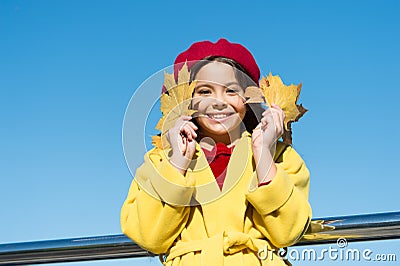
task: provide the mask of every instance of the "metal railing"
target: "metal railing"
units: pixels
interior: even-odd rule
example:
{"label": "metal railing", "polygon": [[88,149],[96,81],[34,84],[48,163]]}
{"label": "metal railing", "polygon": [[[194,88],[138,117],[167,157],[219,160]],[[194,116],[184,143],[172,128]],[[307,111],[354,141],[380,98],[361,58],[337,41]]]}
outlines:
{"label": "metal railing", "polygon": [[[124,235],[109,235],[103,236],[76,238],[18,243],[0,244],[0,265],[18,265],[50,263],[82,261],[108,259],[131,258],[151,256],[156,256],[141,248]],[[366,241],[392,239],[400,239],[400,212],[390,212],[388,213],[367,214],[346,216],[330,217],[319,219],[313,219],[312,225],[309,231],[301,241],[296,246],[334,243],[339,238],[346,238],[347,241]]]}

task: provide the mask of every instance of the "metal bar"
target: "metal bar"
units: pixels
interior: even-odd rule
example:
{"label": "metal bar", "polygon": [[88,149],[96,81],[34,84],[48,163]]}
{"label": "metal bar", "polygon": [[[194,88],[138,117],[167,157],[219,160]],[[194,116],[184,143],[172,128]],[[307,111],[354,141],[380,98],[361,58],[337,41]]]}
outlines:
{"label": "metal bar", "polygon": [[400,212],[390,212],[386,213],[365,214],[346,216],[329,217],[318,219],[314,219],[311,225],[311,229],[303,238],[296,246],[307,245],[312,245],[334,243],[340,238],[344,238],[348,241],[354,242],[365,241],[371,241],[395,239],[400,239]]}
{"label": "metal bar", "polygon": [[[92,237],[41,241],[18,243],[0,244],[0,265],[19,265],[50,263],[82,261],[108,259],[131,258],[151,256],[156,256],[144,250],[124,235],[109,235]],[[400,212],[369,214],[346,216],[330,217],[318,219],[313,219],[312,225],[305,236],[297,245],[315,245],[320,244],[335,243],[338,238],[346,238],[347,241],[370,241],[390,239],[400,239]]]}
{"label": "metal bar", "polygon": [[50,263],[67,262],[95,260],[140,257],[155,256],[144,250],[124,235],[109,235],[102,236],[79,238],[41,241],[18,243],[0,244],[0,265],[20,265]]}

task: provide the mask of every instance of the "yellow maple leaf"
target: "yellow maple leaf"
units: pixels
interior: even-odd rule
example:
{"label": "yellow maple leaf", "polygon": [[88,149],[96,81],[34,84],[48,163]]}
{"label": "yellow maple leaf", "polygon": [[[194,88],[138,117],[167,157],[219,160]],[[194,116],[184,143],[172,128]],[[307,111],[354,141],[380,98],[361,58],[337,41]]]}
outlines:
{"label": "yellow maple leaf", "polygon": [[[195,82],[189,83],[190,72],[189,71],[186,64],[185,64],[178,74],[178,81],[176,84],[175,79],[173,74],[165,73],[164,78],[164,87],[166,88],[166,92],[161,95],[160,100],[160,109],[163,115],[159,121],[156,127],[163,134],[175,125],[176,120],[182,116],[192,115],[196,111],[189,109],[192,98],[192,94],[195,87]],[[159,146],[157,141],[154,144]]]}
{"label": "yellow maple leaf", "polygon": [[157,135],[156,136],[152,136],[152,144],[154,147],[162,149],[162,145],[161,136]]}
{"label": "yellow maple leaf", "polygon": [[164,133],[162,136],[158,135],[154,136],[152,136],[152,145],[156,148],[161,149],[165,149],[170,147],[170,145],[166,138],[166,136]]}
{"label": "yellow maple leaf", "polygon": [[163,84],[165,88],[166,92],[167,91],[176,86],[174,75],[175,74],[170,74],[166,72],[164,72],[164,84]]}
{"label": "yellow maple leaf", "polygon": [[185,63],[178,73],[178,79],[176,83],[174,75],[173,73],[169,74],[171,73],[164,72],[164,84],[163,84],[166,90],[167,91],[175,87],[180,84],[187,83],[189,82],[190,76],[190,72],[188,68],[186,63]]}
{"label": "yellow maple leaf", "polygon": [[164,133],[174,126],[176,120],[182,116],[192,115],[195,111],[189,109],[192,97],[192,93],[195,86],[195,82],[190,83],[185,83],[178,85],[169,90],[161,96],[160,100],[161,104],[160,108],[162,112],[163,116],[159,121],[156,127],[159,130]]}
{"label": "yellow maple leaf", "polygon": [[274,76],[270,73],[267,77],[263,77],[260,81],[260,87],[257,91],[257,87],[251,87],[247,88],[244,96],[248,99],[246,103],[259,103],[265,101],[269,107],[272,103],[280,106],[285,114],[284,127],[285,125],[285,131],[282,137],[285,143],[292,144],[292,138],[291,123],[298,121],[304,114],[307,110],[300,104],[298,106],[297,101],[301,90],[302,84],[296,85],[292,84],[288,86],[283,83],[281,79],[278,75]]}
{"label": "yellow maple leaf", "polygon": [[188,68],[186,61],[185,63],[181,69],[178,73],[178,80],[177,84],[180,84],[189,82],[190,78],[190,72]]}
{"label": "yellow maple leaf", "polygon": [[269,106],[273,103],[281,107],[285,114],[285,129],[288,130],[288,122],[296,120],[300,114],[300,112],[296,103],[301,90],[301,84],[297,85],[292,84],[288,86],[286,86],[278,75],[274,76],[270,73],[267,78],[262,78],[260,82],[260,88],[264,95],[266,101]]}

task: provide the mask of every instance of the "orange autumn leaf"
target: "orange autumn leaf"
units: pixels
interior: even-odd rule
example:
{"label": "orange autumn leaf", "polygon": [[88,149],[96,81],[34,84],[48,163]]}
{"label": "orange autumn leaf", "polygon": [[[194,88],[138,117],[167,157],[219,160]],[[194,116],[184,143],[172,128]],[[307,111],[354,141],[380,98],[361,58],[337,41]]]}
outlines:
{"label": "orange autumn leaf", "polygon": [[160,108],[163,115],[155,128],[159,130],[164,133],[173,127],[177,119],[182,116],[186,116],[194,114],[194,110],[189,109],[192,97],[192,93],[195,86],[195,82],[192,82],[189,86],[189,82],[178,85],[169,90],[160,97],[161,104]]}
{"label": "orange autumn leaf", "polygon": [[[190,109],[190,105],[192,98],[192,93],[195,87],[195,82],[189,83],[190,72],[189,71],[186,64],[185,64],[178,74],[178,80],[179,81],[175,82],[174,75],[166,73],[164,75],[164,86],[167,91],[160,96],[160,109],[162,113],[162,116],[155,128],[160,131],[162,135],[174,126],[176,120],[183,116],[188,116],[192,115],[195,111]],[[153,146],[161,148],[166,145],[162,145],[164,140],[161,136],[160,140],[153,138]]]}
{"label": "orange autumn leaf", "polygon": [[161,149],[165,149],[170,147],[169,143],[166,139],[166,135],[159,136],[161,135],[155,135],[157,136],[152,136],[152,145],[156,148]]}
{"label": "orange autumn leaf", "polygon": [[161,136],[155,135],[157,136],[152,136],[152,144],[154,147],[162,149],[162,145]]}
{"label": "orange autumn leaf", "polygon": [[268,106],[275,104],[282,108],[285,115],[284,125],[285,127],[285,131],[282,137],[285,143],[292,144],[292,136],[291,123],[296,122],[302,117],[307,110],[302,105],[298,105],[297,102],[301,90],[302,84],[296,85],[292,84],[286,86],[278,75],[274,76],[270,73],[267,77],[263,77],[260,81],[260,88],[252,87],[247,88],[244,96],[247,98],[247,103],[260,103],[265,101]]}

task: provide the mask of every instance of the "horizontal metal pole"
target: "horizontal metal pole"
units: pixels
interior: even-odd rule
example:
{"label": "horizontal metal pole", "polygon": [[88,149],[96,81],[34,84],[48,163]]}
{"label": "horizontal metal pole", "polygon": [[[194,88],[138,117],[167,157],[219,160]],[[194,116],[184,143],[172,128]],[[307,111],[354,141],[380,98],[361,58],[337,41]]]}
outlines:
{"label": "horizontal metal pole", "polygon": [[400,239],[400,212],[390,212],[386,213],[362,214],[358,215],[344,216],[329,217],[317,219],[313,219],[311,226],[311,231],[306,233],[306,234],[300,242],[296,244],[297,246],[306,245],[312,245],[334,243],[340,238],[345,238],[348,242],[371,241],[395,239]]}
{"label": "horizontal metal pole", "polygon": [[[110,235],[106,236],[102,236],[78,238],[29,242],[18,243],[0,244],[0,265],[19,265],[49,263],[81,261],[106,259],[133,258],[151,256],[156,256],[141,248],[124,235]],[[369,214],[323,218],[319,219],[313,219],[311,229],[300,242],[296,244],[297,246],[323,244],[336,242],[338,238],[346,238],[347,242],[368,241],[390,239],[400,239],[400,212]]]}

